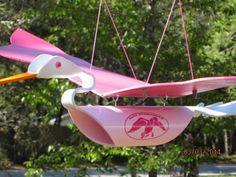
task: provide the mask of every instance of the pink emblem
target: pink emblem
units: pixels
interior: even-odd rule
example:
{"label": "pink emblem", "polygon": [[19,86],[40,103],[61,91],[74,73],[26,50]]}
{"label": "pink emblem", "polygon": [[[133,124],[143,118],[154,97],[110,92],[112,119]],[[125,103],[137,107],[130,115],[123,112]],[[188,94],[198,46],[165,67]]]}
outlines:
{"label": "pink emblem", "polygon": [[149,113],[142,112],[138,113],[135,113],[128,116],[125,122],[125,131],[128,136],[134,139],[140,140],[153,139],[161,136],[167,132],[169,127],[169,124],[167,120],[163,117],[159,115],[154,113]]}

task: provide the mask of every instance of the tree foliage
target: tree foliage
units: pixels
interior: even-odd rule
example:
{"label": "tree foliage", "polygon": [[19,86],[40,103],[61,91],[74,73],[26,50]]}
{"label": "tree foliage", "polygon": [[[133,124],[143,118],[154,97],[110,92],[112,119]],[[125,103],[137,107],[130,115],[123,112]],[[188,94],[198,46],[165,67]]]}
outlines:
{"label": "tree foliage", "polygon": [[[167,145],[155,147],[125,148],[105,148],[89,141],[74,128],[67,144],[53,143],[47,145],[47,150],[41,155],[33,153],[30,161],[26,162],[26,166],[30,169],[28,174],[39,174],[44,170],[50,168],[67,168],[73,166],[82,168],[94,166],[99,168],[104,167],[108,168],[113,167],[117,160],[124,162],[132,172],[139,170],[167,172],[171,168],[177,164],[183,165],[185,176],[194,176],[191,172],[201,162],[207,159],[201,156],[194,156],[188,157],[183,155],[182,151],[187,148],[195,148],[216,147],[225,150],[219,141],[223,141],[224,134],[223,129],[228,132],[231,145],[231,152],[235,152],[235,146],[232,138],[235,133],[235,118],[219,119],[200,118],[194,120],[179,138]],[[1,44],[7,44],[9,35],[15,28],[20,26],[52,43],[68,53],[84,59],[90,61],[99,1],[93,0],[88,1],[84,0],[31,1],[0,1],[0,10]],[[236,2],[232,0],[184,0],[183,4],[194,71],[197,77],[221,75],[235,75],[235,55],[236,47],[235,43],[236,35]],[[170,9],[172,1],[138,0],[111,0],[110,6],[121,35],[134,65],[138,78],[145,80],[146,79]],[[1,86],[0,109],[0,130],[11,130],[13,137],[25,132],[20,127],[32,125],[40,125],[56,117],[60,117],[64,112],[60,102],[60,97],[64,91],[75,86],[68,81],[56,79],[46,80],[35,80]],[[177,3],[161,48],[152,78],[152,82],[176,81],[190,79],[182,26]],[[131,76],[131,72],[123,54],[120,49],[118,41],[104,7],[102,11],[95,56],[94,65]],[[228,88],[198,95],[198,100],[188,97],[167,100],[168,105],[194,105],[201,101],[210,104],[219,101],[229,101],[236,98],[235,88]],[[2,59],[0,66],[0,76],[6,76],[26,70],[26,65],[17,63]],[[109,100],[102,100],[97,97],[88,95],[78,96],[79,104],[114,104]],[[135,104],[136,100],[128,99],[123,99],[121,104],[131,105]],[[161,99],[149,100],[144,104],[163,104]],[[26,146],[30,146],[30,142],[25,141]],[[1,144],[0,148],[5,146]]]}

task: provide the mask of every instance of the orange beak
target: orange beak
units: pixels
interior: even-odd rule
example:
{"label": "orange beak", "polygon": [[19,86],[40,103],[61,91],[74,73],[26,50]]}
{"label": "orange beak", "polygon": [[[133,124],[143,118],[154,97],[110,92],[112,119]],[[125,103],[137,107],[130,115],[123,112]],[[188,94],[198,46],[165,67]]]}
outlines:
{"label": "orange beak", "polygon": [[37,77],[37,74],[31,73],[25,72],[27,73],[23,73],[12,76],[6,78],[0,79],[0,85],[3,84],[5,84],[18,81],[23,80],[25,80]]}

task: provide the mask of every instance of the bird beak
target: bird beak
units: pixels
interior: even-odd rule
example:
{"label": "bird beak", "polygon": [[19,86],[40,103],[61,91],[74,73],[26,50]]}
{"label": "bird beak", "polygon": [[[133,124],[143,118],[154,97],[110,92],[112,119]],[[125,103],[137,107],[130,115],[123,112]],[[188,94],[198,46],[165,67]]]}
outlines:
{"label": "bird beak", "polygon": [[0,80],[0,85],[2,84],[6,84],[22,80],[25,80],[37,77],[37,74],[33,73],[31,73],[25,72],[27,73],[23,73],[8,77],[1,79]]}

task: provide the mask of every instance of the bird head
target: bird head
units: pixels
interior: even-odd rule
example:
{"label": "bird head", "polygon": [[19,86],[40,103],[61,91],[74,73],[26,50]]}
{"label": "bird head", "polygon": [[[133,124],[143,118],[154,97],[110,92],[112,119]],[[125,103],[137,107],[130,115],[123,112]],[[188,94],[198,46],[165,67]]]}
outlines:
{"label": "bird head", "polygon": [[93,75],[84,71],[76,64],[75,63],[60,56],[54,56],[46,54],[42,54],[38,56],[30,63],[30,64],[26,73],[24,73],[12,76],[6,78],[0,79],[0,84],[5,84],[22,80],[33,78],[69,78],[75,76],[79,76],[82,82],[82,86],[83,88],[92,89],[95,85],[95,80]]}

